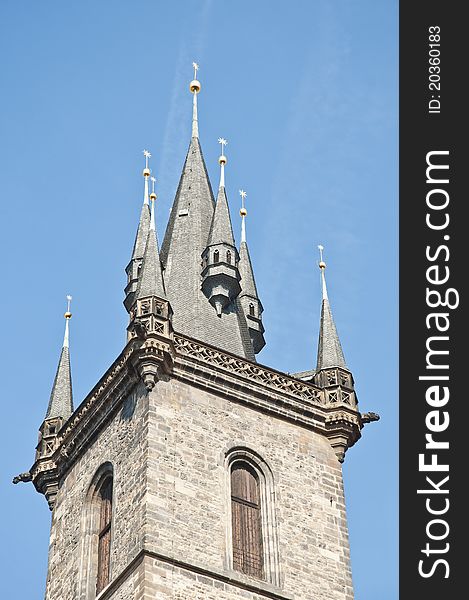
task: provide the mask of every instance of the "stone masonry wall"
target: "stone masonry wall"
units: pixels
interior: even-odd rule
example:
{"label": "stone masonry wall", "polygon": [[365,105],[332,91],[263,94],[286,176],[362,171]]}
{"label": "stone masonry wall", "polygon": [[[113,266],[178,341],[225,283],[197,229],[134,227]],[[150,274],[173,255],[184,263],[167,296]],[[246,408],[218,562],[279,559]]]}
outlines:
{"label": "stone masonry wall", "polygon": [[[144,538],[144,498],[146,490],[145,462],[147,449],[147,421],[148,399],[144,388],[141,384],[124,403],[113,419],[75,464],[61,483],[52,517],[46,600],[81,600],[79,590],[82,547],[84,511],[87,494],[93,477],[100,466],[108,460],[113,466],[114,472],[113,495],[113,521],[111,554],[111,577],[117,576],[143,548]],[[114,598],[134,598],[133,594],[126,595],[116,594]]]}
{"label": "stone masonry wall", "polygon": [[[241,589],[244,582],[251,580],[228,569],[229,560],[226,537],[229,526],[229,480],[226,475],[225,458],[227,451],[234,447],[245,447],[260,455],[270,467],[273,474],[281,582],[279,593],[300,600],[351,600],[353,596],[341,466],[328,441],[318,434],[215,395],[208,390],[193,387],[172,378],[169,382],[159,381],[150,395],[149,416],[148,527],[146,539],[146,550],[216,572],[217,588],[208,576],[195,578],[191,568],[178,569],[180,576],[174,574],[174,567],[161,565],[149,579],[156,585],[160,593],[148,597],[188,599],[203,598],[258,598],[257,594]],[[222,586],[223,574],[240,584]]]}
{"label": "stone masonry wall", "polygon": [[[100,595],[100,600],[203,600],[259,599],[264,598],[307,600],[353,600],[341,466],[328,441],[320,435],[271,415],[267,415],[172,377],[169,381],[159,381],[148,396],[142,385],[124,403],[119,411],[67,474],[61,485],[53,515],[46,600],[90,600],[79,595],[83,548],[84,506],[91,481],[100,465],[109,460],[114,469],[113,523],[111,553],[111,578],[116,581]],[[231,570],[229,545],[230,519],[229,479],[225,456],[234,447],[248,449],[261,457],[270,468],[273,480],[274,525],[278,542],[278,581],[261,582]],[[138,556],[133,568],[124,570]]]}

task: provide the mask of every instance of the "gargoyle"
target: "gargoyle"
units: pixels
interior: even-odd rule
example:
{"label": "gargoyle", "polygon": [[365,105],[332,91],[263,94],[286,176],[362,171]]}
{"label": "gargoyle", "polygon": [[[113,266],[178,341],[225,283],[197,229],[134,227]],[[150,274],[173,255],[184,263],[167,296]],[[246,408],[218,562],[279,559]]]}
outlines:
{"label": "gargoyle", "polygon": [[21,473],[13,478],[12,483],[16,484],[20,482],[30,482],[32,479],[30,472],[23,472],[25,473]]}
{"label": "gargoyle", "polygon": [[369,412],[361,414],[361,419],[363,424],[365,424],[380,420],[380,416],[376,413],[372,412]]}
{"label": "gargoyle", "polygon": [[135,321],[133,327],[136,334],[138,338],[142,340],[146,339],[147,335],[147,330],[145,324],[139,321]]}

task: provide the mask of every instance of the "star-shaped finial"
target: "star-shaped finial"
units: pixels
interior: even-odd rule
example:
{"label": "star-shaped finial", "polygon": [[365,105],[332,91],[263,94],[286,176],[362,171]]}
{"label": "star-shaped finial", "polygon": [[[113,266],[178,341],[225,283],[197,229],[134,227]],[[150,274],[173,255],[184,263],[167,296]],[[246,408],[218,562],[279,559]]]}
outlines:
{"label": "star-shaped finial", "polygon": [[148,150],[144,149],[143,152],[145,159],[145,168],[148,168],[148,159],[151,158],[151,154]]}
{"label": "star-shaped finial", "polygon": [[245,191],[243,190],[239,190],[239,193],[241,197],[242,201],[242,207],[244,210],[244,202],[247,195]]}
{"label": "star-shaped finial", "polygon": [[227,145],[227,143],[228,143],[226,139],[220,137],[219,139],[218,137],[218,143],[221,144],[222,148],[222,154],[223,152],[223,147]]}
{"label": "star-shaped finial", "polygon": [[152,183],[152,191],[154,194],[155,188],[156,179],[153,175],[150,179]]}
{"label": "star-shaped finial", "polygon": [[318,245],[318,247],[320,254],[320,261],[322,264],[323,260],[323,253],[324,247],[322,245]]}
{"label": "star-shaped finial", "polygon": [[192,65],[194,69],[194,79],[197,79],[197,72],[199,68],[199,65],[195,62],[193,62]]}
{"label": "star-shaped finial", "polygon": [[67,295],[66,297],[67,303],[67,312],[70,312],[70,307],[72,299],[72,297],[71,295]]}

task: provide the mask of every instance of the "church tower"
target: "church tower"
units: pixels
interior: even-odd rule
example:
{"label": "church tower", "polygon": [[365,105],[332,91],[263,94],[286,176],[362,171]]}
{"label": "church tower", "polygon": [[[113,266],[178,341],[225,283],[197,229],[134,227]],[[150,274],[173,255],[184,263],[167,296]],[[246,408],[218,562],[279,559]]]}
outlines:
{"label": "church tower", "polygon": [[151,154],[145,150],[143,205],[127,272],[124,306],[128,313],[127,342],[117,358],[75,410],[73,406],[69,345],[70,297],[65,315],[65,336],[50,400],[40,431],[33,467],[13,480],[30,482],[46,497],[52,516],[45,600],[241,600],[352,600],[353,594],[341,464],[347,450],[360,438],[363,425],[378,418],[374,413],[360,414],[352,374],[346,364],[327,295],[322,246],[319,264],[323,290],[317,366],[311,371],[290,375],[257,363],[256,356],[265,345],[261,303],[247,244],[245,194],[241,189],[241,242],[235,245],[225,180],[225,140],[221,137],[220,180],[215,201],[200,145],[197,101],[201,87],[194,63],[192,135],[161,248],[155,226],[157,198],[149,161]]}

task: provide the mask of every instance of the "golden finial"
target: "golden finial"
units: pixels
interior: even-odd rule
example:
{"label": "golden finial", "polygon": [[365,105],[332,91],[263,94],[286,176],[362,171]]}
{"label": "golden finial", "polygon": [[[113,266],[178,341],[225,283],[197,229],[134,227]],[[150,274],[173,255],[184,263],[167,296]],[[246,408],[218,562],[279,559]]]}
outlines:
{"label": "golden finial", "polygon": [[245,199],[247,195],[245,191],[243,190],[239,190],[239,193],[241,197],[241,200],[242,206],[240,210],[241,222],[241,242],[246,242],[246,237],[245,218],[247,215],[247,211],[245,207]]}
{"label": "golden finial", "polygon": [[320,269],[322,270],[326,268],[326,264],[323,259],[323,252],[324,248],[322,245],[318,245],[318,247],[320,254],[320,260],[318,264]]}
{"label": "golden finial", "polygon": [[152,191],[149,197],[151,201],[155,201],[157,199],[157,195],[155,192],[155,187],[156,179],[155,177],[151,177],[150,179],[152,183]]}
{"label": "golden finial", "polygon": [[247,217],[247,211],[245,207],[245,199],[247,195],[245,191],[243,190],[239,190],[239,193],[241,197],[242,203],[242,207],[240,210],[240,216],[244,218],[246,215]]}
{"label": "golden finial", "polygon": [[197,72],[199,68],[199,65],[195,62],[193,62],[192,65],[194,69],[194,78],[190,83],[190,89],[191,93],[195,93],[196,94],[200,92],[201,86],[201,85],[197,78]]}
{"label": "golden finial", "polygon": [[221,146],[221,154],[219,157],[218,161],[220,165],[224,165],[227,163],[227,159],[225,155],[224,154],[224,148],[227,144],[228,143],[226,139],[220,137],[219,139],[218,137],[218,142]]}
{"label": "golden finial", "polygon": [[150,176],[151,172],[148,165],[148,159],[151,158],[151,154],[148,150],[144,149],[143,153],[145,157],[145,167],[143,171],[143,176],[146,178]]}
{"label": "golden finial", "polygon": [[70,308],[72,297],[71,295],[67,295],[66,297],[67,301],[67,310],[64,315],[65,319],[69,319],[72,317],[72,313],[70,312]]}

